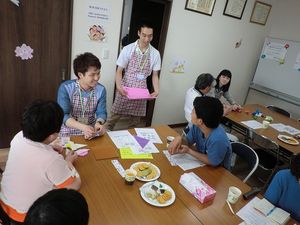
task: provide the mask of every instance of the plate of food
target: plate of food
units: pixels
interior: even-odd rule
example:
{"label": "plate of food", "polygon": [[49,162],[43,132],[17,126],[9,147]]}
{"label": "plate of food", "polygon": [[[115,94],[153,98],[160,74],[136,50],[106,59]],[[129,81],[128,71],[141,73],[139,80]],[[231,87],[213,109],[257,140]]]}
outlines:
{"label": "plate of food", "polygon": [[151,181],[153,181],[159,178],[160,176],[160,172],[159,168],[155,165],[149,162],[137,162],[133,164],[129,167],[137,171],[137,174],[136,179],[146,182]]}
{"label": "plate of food", "polygon": [[164,183],[157,181],[153,181],[155,182],[150,182],[146,183],[141,187],[140,188],[140,193],[142,198],[148,203],[154,206],[161,207],[165,207],[171,205],[175,200],[176,196],[174,190],[168,185]]}
{"label": "plate of food", "polygon": [[298,145],[299,143],[296,139],[290,136],[284,135],[278,135],[278,139],[288,144],[293,145]]}

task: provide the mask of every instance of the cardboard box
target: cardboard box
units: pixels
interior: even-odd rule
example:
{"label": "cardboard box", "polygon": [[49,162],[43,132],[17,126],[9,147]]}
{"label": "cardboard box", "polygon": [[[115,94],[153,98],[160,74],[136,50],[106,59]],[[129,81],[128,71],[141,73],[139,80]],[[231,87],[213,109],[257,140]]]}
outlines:
{"label": "cardboard box", "polygon": [[184,173],[180,178],[180,184],[181,184],[197,199],[202,203],[204,203],[213,200],[216,194],[216,191],[212,188],[199,177],[195,174],[192,172],[188,173]]}

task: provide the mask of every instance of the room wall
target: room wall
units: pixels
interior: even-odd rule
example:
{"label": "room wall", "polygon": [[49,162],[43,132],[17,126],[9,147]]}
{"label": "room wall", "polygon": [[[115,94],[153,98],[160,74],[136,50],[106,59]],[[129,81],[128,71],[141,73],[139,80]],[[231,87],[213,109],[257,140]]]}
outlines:
{"label": "room wall", "polygon": [[[123,1],[121,0],[114,1],[106,0],[96,0],[92,1],[82,0],[74,0],[73,11],[73,22],[72,45],[72,60],[79,54],[85,52],[91,52],[100,58],[102,65],[100,82],[106,87],[107,91],[107,106],[109,111],[112,104],[113,95],[116,64],[115,64],[118,54],[119,43],[121,24]],[[109,22],[106,25],[107,28],[106,31],[107,38],[105,42],[95,42],[87,40],[86,36],[87,36],[86,30],[87,30],[86,24],[87,18],[86,14],[87,6],[87,2],[94,2],[105,6],[109,8],[110,10]],[[108,52],[108,58],[103,60],[103,53],[107,50]],[[72,78],[76,78],[75,77],[74,73],[72,68]]]}
{"label": "room wall", "polygon": [[[185,1],[174,0],[172,8],[166,44],[161,73],[160,86],[160,94],[156,102],[153,120],[153,124],[165,123],[169,124],[173,124],[185,122],[183,106],[185,94],[187,89],[194,85],[195,80],[198,75],[205,72],[210,73],[216,77],[222,69],[227,68],[232,71],[233,77],[230,91],[237,102],[243,103],[247,94],[248,86],[251,80],[255,70],[259,53],[263,44],[264,39],[270,30],[273,13],[272,9],[268,20],[266,26],[255,24],[249,22],[252,10],[254,4],[254,0],[248,0],[243,16],[241,20],[222,15],[225,5],[225,0],[216,1],[212,17],[201,14],[185,10]],[[187,61],[187,72],[184,74],[174,74],[170,73],[170,66],[175,58],[183,59]],[[242,44],[239,48],[235,48],[235,43],[242,39]],[[278,1],[272,1],[272,5]]]}
{"label": "room wall", "polygon": [[[300,7],[300,0],[281,0],[272,8],[273,14],[272,25],[270,31],[268,35],[271,37],[284,39],[289,40],[300,41],[300,29],[298,29],[299,25],[300,17],[299,11]],[[265,105],[270,105],[270,104],[279,106],[291,112],[292,113],[292,117],[296,118],[300,118],[300,107],[282,100],[273,97],[254,90],[250,90],[247,98],[246,103],[259,103]]]}
{"label": "room wall", "polygon": [[[278,33],[284,28],[277,28],[273,26],[274,14],[276,8],[285,8],[287,4],[281,4],[275,8],[278,0],[265,0],[265,2],[273,4],[266,26],[263,26],[249,22],[252,10],[255,0],[248,0],[243,16],[241,20],[222,15],[226,0],[217,0],[215,6],[212,17],[190,11],[184,9],[186,0],[173,0],[171,13],[160,79],[160,94],[156,102],[153,118],[153,124],[165,123],[166,124],[173,124],[185,122],[183,109],[185,92],[189,87],[193,86],[196,78],[200,73],[208,72],[216,76],[222,68],[227,68],[231,70],[233,74],[231,93],[239,103],[243,103],[247,94],[249,84],[252,79],[264,39],[270,32],[271,28]],[[102,65],[100,82],[107,88],[107,107],[109,112],[112,104],[114,86],[115,64],[118,55],[118,51],[123,1],[121,0],[112,1],[106,0],[94,0],[95,2],[108,5],[110,9],[110,21],[107,30],[108,37],[106,43],[94,43],[86,40],[84,36],[86,33],[82,32],[86,27],[85,19],[86,0],[74,0],[73,19],[72,59],[81,52],[90,51],[101,58]],[[172,62],[176,59],[182,59],[187,61],[186,70],[186,74],[174,74],[170,73],[170,69]],[[102,59],[103,50],[109,50],[109,55],[108,59]],[[239,48],[235,48],[235,43],[242,39],[242,44]],[[293,0],[295,5],[297,0]],[[287,12],[285,16],[289,16]]]}

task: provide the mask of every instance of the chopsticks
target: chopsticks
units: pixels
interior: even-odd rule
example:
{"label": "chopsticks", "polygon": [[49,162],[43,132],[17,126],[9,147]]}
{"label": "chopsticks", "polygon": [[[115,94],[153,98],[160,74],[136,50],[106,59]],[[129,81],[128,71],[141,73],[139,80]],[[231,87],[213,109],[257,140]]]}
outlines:
{"label": "chopsticks", "polygon": [[232,208],[232,207],[228,200],[226,200],[226,202],[229,208],[233,215],[236,215]]}

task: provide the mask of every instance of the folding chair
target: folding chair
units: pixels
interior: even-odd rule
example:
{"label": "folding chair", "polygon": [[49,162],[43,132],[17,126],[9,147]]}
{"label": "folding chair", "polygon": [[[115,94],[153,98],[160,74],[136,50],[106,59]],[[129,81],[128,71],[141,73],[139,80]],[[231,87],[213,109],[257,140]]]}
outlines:
{"label": "folding chair", "polygon": [[287,117],[291,118],[291,116],[290,112],[286,111],[286,110],[276,106],[272,105],[267,105],[269,106],[265,106],[272,111],[276,112]]}

